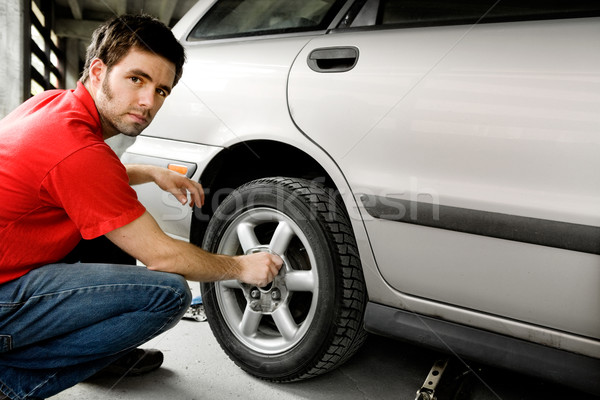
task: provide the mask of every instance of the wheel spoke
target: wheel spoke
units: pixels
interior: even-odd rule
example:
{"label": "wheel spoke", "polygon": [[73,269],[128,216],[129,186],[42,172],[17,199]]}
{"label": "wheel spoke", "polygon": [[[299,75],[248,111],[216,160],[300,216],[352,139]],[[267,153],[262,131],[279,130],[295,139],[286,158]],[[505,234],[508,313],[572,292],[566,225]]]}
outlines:
{"label": "wheel spoke", "polygon": [[288,246],[291,240],[295,235],[294,231],[288,223],[284,221],[280,221],[273,235],[269,245],[271,250],[275,253],[279,255],[283,255],[287,249]]}
{"label": "wheel spoke", "polygon": [[251,309],[248,305],[244,312],[242,319],[240,323],[240,330],[245,336],[252,337],[256,334],[259,325],[262,318],[262,314]]}
{"label": "wheel spoke", "polygon": [[221,287],[229,289],[242,289],[242,286],[241,286],[239,281],[235,280],[223,280],[225,281],[220,281],[219,283]]}
{"label": "wheel spoke", "polygon": [[240,223],[237,228],[236,232],[241,246],[245,254],[249,250],[258,247],[260,244],[258,240],[254,231],[254,225],[249,223]]}
{"label": "wheel spoke", "polygon": [[314,292],[316,283],[314,277],[313,270],[307,271],[293,271],[287,272],[285,276],[285,280],[287,288],[291,291],[306,292]]}
{"label": "wheel spoke", "polygon": [[272,315],[273,319],[279,331],[282,335],[285,340],[289,341],[293,340],[298,330],[298,326],[293,319],[288,307],[281,305]]}

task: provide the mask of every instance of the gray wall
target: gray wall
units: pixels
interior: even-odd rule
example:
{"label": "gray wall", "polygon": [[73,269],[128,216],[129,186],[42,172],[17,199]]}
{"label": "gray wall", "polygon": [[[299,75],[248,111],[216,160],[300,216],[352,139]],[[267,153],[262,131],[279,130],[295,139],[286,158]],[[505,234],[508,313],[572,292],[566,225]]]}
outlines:
{"label": "gray wall", "polygon": [[[0,91],[0,119],[4,117],[30,96],[25,94],[24,85],[25,68],[29,68],[29,63],[25,64],[24,56],[26,43],[24,41],[25,30],[24,26],[26,22],[25,13],[26,7],[23,0],[0,0],[0,79],[2,83]],[[65,77],[65,88],[74,89],[79,78],[79,40],[67,38],[66,43],[66,64],[64,69]]]}
{"label": "gray wall", "polygon": [[23,100],[24,54],[23,25],[24,27],[24,5],[22,0],[3,0],[0,4],[0,78],[2,81],[2,89],[0,89],[0,118],[2,118],[19,105]]}

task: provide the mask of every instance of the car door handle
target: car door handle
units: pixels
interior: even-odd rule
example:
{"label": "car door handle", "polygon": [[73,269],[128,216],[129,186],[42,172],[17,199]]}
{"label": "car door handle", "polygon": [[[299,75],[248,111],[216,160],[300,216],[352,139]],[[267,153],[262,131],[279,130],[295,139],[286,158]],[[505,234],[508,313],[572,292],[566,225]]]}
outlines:
{"label": "car door handle", "polygon": [[341,47],[319,48],[310,52],[307,59],[308,66],[314,71],[323,73],[330,72],[345,72],[351,70],[357,64],[359,53],[358,48],[350,46],[346,47]]}

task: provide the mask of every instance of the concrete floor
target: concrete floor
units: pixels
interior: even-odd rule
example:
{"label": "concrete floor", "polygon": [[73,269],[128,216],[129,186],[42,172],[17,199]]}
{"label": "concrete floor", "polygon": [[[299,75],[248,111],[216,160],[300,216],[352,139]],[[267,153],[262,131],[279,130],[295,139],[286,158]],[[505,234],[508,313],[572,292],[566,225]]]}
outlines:
{"label": "concrete floor", "polygon": [[[245,400],[330,399],[359,400],[413,400],[434,362],[445,356],[412,345],[375,336],[371,336],[363,348],[349,361],[341,367],[323,376],[303,382],[276,384],[255,379],[238,368],[224,353],[214,338],[207,322],[200,322],[184,319],[174,328],[143,346],[164,351],[165,362],[159,370],[143,376],[114,379],[103,378],[85,382],[54,396],[49,400],[93,400],[97,399],[162,400],[241,399]],[[443,374],[438,400],[481,400],[494,399],[509,400],[595,398],[575,392],[571,389],[505,371],[472,366],[478,375],[467,375],[463,389],[458,391],[452,383],[467,368],[458,360],[450,360],[455,372]]]}

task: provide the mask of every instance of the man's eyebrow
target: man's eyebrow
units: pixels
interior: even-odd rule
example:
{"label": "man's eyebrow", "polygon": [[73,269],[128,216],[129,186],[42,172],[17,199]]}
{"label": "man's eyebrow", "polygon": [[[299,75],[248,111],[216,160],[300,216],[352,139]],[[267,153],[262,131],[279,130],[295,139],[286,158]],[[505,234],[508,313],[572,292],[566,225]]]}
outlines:
{"label": "man's eyebrow", "polygon": [[[140,76],[151,82],[153,82],[153,80],[151,76],[142,70],[138,69],[133,69],[129,71],[128,70],[129,74],[131,74]],[[159,84],[158,87],[163,90],[167,92],[169,95],[172,89],[170,86]]]}

